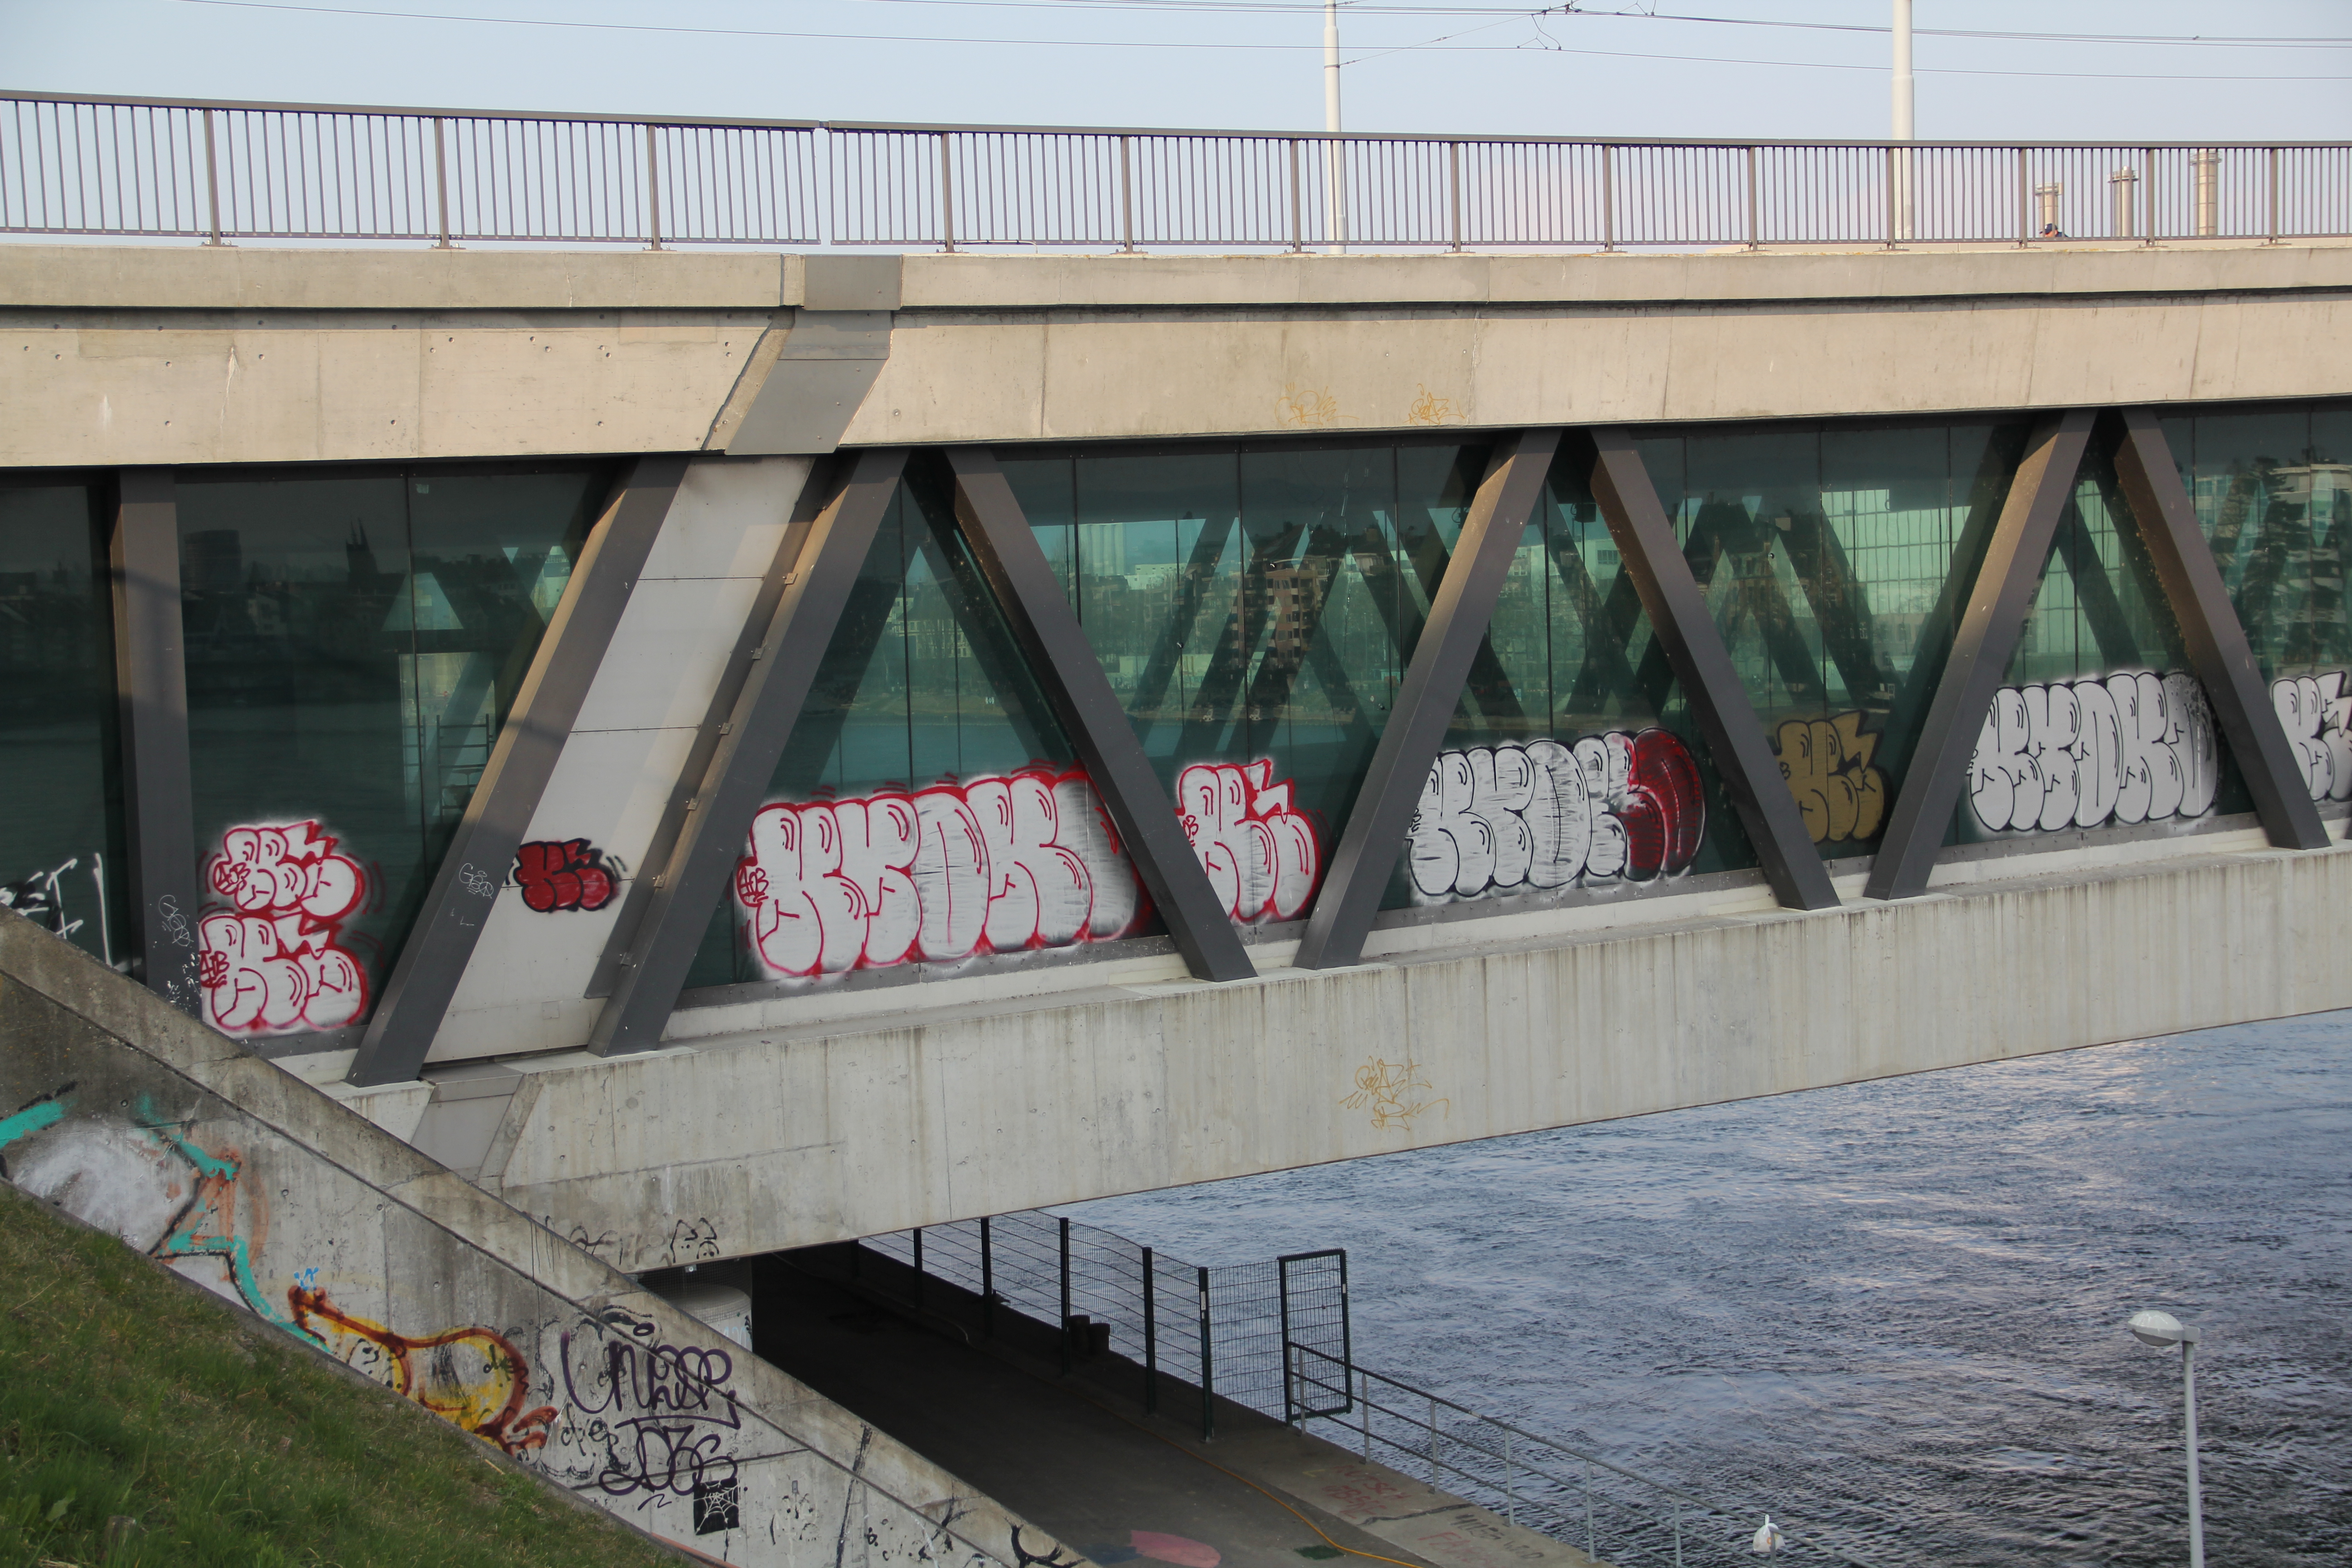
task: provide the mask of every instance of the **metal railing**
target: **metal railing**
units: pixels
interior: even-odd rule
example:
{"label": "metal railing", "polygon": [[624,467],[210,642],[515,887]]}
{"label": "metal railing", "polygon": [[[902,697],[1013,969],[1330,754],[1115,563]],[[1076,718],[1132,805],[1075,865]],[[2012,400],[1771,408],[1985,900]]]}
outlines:
{"label": "metal railing", "polygon": [[[1432,1487],[1486,1504],[1512,1525],[1521,1524],[1584,1550],[1589,1558],[1631,1568],[1643,1564],[1703,1565],[1748,1560],[1764,1512],[1708,1500],[1566,1444],[1480,1414],[1451,1400],[1304,1344],[1285,1342],[1285,1419],[1306,1429],[1310,1420],[1325,1423],[1320,1436],[1407,1474],[1425,1474]],[[1778,1520],[1785,1532],[1780,1549],[1799,1559],[1872,1568],[1866,1560]]]}
{"label": "metal railing", "polygon": [[2352,143],[2167,144],[1744,142],[1074,129],[626,117],[24,94],[0,95],[0,233],[281,239],[806,246],[1305,249],[1690,248],[1801,245],[2026,244],[2047,238],[2129,241],[2352,237]]}

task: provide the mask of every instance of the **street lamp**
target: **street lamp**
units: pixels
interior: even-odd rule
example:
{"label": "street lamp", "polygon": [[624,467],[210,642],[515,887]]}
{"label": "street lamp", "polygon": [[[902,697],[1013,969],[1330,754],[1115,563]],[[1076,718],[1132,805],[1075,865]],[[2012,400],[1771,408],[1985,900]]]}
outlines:
{"label": "street lamp", "polygon": [[2126,1326],[2136,1338],[2151,1348],[2165,1349],[2176,1344],[2181,1348],[2184,1383],[2186,1447],[2191,1568],[2203,1568],[2204,1561],[2201,1519],[2201,1499],[2197,1440],[2194,1355],[2200,1334],[2195,1326],[2185,1326],[2168,1313],[2146,1309],[2131,1316]]}

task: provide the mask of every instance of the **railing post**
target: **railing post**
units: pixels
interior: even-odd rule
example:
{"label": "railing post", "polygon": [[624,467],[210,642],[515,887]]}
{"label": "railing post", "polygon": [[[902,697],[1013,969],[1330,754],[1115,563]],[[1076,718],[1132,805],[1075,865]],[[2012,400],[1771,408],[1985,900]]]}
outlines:
{"label": "railing post", "polygon": [[1202,1433],[1203,1442],[1213,1438],[1213,1375],[1209,1270],[1205,1266],[1197,1268],[1199,1350],[1201,1369]]}
{"label": "railing post", "polygon": [[1886,148],[1885,167],[1886,210],[1886,248],[1896,248],[1898,223],[1897,166],[1897,150],[1891,144]]}
{"label": "railing post", "polygon": [[1434,1488],[1439,1486],[1439,1463],[1437,1455],[1438,1429],[1437,1399],[1433,1394],[1428,1396],[1429,1411],[1429,1427],[1428,1458],[1430,1468],[1431,1484]]}
{"label": "railing post", "polygon": [[1586,1552],[1588,1558],[1597,1562],[1598,1558],[1591,1500],[1591,1461],[1588,1456],[1584,1461],[1584,1476],[1583,1497],[1588,1542]]}
{"label": "railing post", "polygon": [[1132,253],[1135,249],[1133,239],[1133,207],[1131,165],[1131,137],[1123,134],[1119,137],[1122,253]]}
{"label": "railing post", "polygon": [[225,246],[219,210],[218,182],[213,110],[207,108],[202,111],[207,188],[209,237],[205,243],[212,247]]}
{"label": "railing post", "polygon": [[1369,1373],[1359,1369],[1356,1373],[1360,1391],[1360,1426],[1363,1458],[1369,1462],[1371,1455],[1371,1439],[1370,1430],[1370,1402]]}
{"label": "railing post", "polygon": [[1293,1396],[1292,1345],[1286,1334],[1282,1342],[1281,1353],[1284,1413],[1283,1421],[1285,1426],[1303,1425],[1296,1415],[1297,1405]]}
{"label": "railing post", "polygon": [[1449,142],[1451,205],[1451,251],[1457,254],[1462,250],[1462,218],[1461,142]]}
{"label": "railing post", "polygon": [[996,1298],[993,1289],[991,1219],[984,1217],[979,1221],[982,1267],[983,1337],[993,1337],[993,1312]]}
{"label": "railing post", "polygon": [[1675,1568],[1683,1568],[1682,1537],[1680,1528],[1680,1500],[1678,1495],[1671,1494],[1675,1557]]}
{"label": "railing post", "polygon": [[1614,250],[1613,149],[1604,142],[1601,147],[1602,184],[1602,229],[1604,252]]}
{"label": "railing post", "polygon": [[1152,1247],[1145,1247],[1140,1249],[1143,1281],[1143,1329],[1145,1357],[1145,1388],[1144,1407],[1147,1414],[1156,1413],[1158,1406],[1159,1379],[1157,1371],[1154,1253]]}
{"label": "railing post", "polygon": [[1747,178],[1748,238],[1747,248],[1752,251],[1759,247],[1759,149],[1751,144],[1746,149]]}
{"label": "railing post", "polygon": [[454,248],[450,237],[447,209],[447,187],[445,142],[445,121],[443,117],[434,116],[433,121],[436,202],[436,248]]}
{"label": "railing post", "polygon": [[1290,205],[1291,251],[1297,254],[1303,251],[1303,219],[1298,143],[1297,137],[1287,138]]}
{"label": "railing post", "polygon": [[1059,1243],[1060,1336],[1060,1370],[1066,1376],[1071,1370],[1070,1330],[1072,1300],[1070,1241],[1070,1222],[1066,1216],[1058,1220]]}
{"label": "railing post", "polygon": [[2144,245],[2154,246],[2157,235],[2158,187],[2155,182],[2156,149],[2142,148],[2143,159],[2140,185],[2148,194],[2141,218],[2141,228]]}
{"label": "railing post", "polygon": [[1507,1428],[1504,1429],[1504,1452],[1505,1487],[1507,1508],[1507,1523],[1516,1526],[1516,1508],[1513,1475],[1512,1432]]}
{"label": "railing post", "polygon": [[656,129],[652,123],[645,126],[647,193],[648,250],[658,251],[662,249]]}
{"label": "railing post", "polygon": [[953,215],[950,132],[940,132],[940,189],[942,251],[952,254],[956,248],[953,237]]}
{"label": "railing post", "polygon": [[2279,220],[2280,189],[2280,148],[2273,146],[2266,150],[2268,168],[2268,205],[2266,244],[2278,244],[2281,226]]}
{"label": "railing post", "polygon": [[914,1271],[913,1296],[915,1305],[919,1309],[924,1303],[923,1234],[920,1226],[912,1229],[912,1263]]}
{"label": "railing post", "polygon": [[2032,233],[2031,217],[2032,199],[2028,149],[2021,145],[2017,150],[2018,216],[2017,245],[2021,247],[2029,246]]}

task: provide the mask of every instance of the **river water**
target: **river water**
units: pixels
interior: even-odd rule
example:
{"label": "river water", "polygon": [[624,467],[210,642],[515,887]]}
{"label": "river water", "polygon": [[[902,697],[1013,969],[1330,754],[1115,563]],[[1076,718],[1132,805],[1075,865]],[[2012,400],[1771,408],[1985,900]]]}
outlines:
{"label": "river water", "polygon": [[2090,1049],[1115,1199],[1061,1210],[1198,1263],[1237,1262],[1334,1245],[1350,1249],[1357,1358],[1367,1365],[1713,1497],[1756,1501],[1877,1563],[2165,1564],[2186,1563],[2179,1355],[2140,1348],[2120,1326],[2130,1311],[2155,1304],[2202,1327],[2199,1377],[2209,1560],[2218,1565],[2352,1565],[2352,1013],[2335,1014]]}

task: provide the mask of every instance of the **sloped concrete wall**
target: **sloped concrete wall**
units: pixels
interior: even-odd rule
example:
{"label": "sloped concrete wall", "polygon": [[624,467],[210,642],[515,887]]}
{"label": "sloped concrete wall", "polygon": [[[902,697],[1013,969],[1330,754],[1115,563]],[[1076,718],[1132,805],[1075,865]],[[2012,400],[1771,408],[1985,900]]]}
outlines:
{"label": "sloped concrete wall", "polygon": [[531,1468],[646,1529],[746,1568],[935,1563],[948,1568],[1076,1561],[1044,1536],[938,1468],[289,1075],[243,1050],[12,912],[0,910],[0,1169],[17,1187],[101,1228],[490,1442]]}

